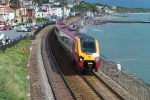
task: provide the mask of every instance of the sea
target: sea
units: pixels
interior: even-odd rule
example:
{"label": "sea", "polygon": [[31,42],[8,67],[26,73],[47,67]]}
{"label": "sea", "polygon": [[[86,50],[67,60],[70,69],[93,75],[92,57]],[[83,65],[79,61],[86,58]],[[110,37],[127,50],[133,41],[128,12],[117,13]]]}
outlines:
{"label": "sea", "polygon": [[[96,26],[86,27],[82,30],[81,31],[95,38],[99,41],[101,56],[102,57],[103,57],[111,62],[115,63],[120,62],[121,65],[123,69],[150,84],[150,23],[107,23],[109,24],[104,24]],[[147,21],[150,17],[150,13],[143,13],[141,14],[120,14],[114,17],[111,17],[107,19],[109,20],[114,20],[133,21]]]}

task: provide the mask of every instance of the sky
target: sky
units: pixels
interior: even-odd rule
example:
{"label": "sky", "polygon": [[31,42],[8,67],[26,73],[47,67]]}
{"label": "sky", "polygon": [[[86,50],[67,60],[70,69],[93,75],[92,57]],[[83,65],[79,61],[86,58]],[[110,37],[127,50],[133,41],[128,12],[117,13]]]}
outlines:
{"label": "sky", "polygon": [[85,2],[94,3],[99,3],[111,6],[118,6],[132,8],[150,8],[150,0],[84,0]]}

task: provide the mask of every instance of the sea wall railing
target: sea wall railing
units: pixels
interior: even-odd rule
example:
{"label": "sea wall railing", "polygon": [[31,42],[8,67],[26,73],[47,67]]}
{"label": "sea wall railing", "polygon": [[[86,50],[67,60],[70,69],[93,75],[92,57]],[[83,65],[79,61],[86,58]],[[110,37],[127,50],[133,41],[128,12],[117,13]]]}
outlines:
{"label": "sea wall railing", "polygon": [[150,84],[147,83],[135,76],[128,72],[123,69],[122,69],[121,73],[122,72],[121,76],[118,76],[115,63],[108,60],[109,59],[101,58],[101,65],[100,70],[112,79],[127,91],[134,96],[140,100],[150,100]]}

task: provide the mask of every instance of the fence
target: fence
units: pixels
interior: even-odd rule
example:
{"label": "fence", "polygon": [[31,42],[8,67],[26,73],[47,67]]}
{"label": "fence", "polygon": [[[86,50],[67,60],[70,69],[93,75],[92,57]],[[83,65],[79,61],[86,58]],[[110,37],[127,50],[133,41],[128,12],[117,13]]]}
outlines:
{"label": "fence", "polygon": [[45,26],[55,24],[54,21],[53,23],[49,23],[45,24],[37,29],[32,36],[32,33],[31,35],[27,34],[28,35],[21,37],[17,37],[19,38],[15,40],[10,42],[10,43],[3,45],[0,46],[0,50],[4,51],[8,48],[10,48],[21,41],[21,40],[28,39],[34,40],[36,35],[42,30]]}
{"label": "fence", "polygon": [[101,65],[100,70],[107,75],[112,79],[119,84],[126,90],[131,94],[138,98],[140,100],[150,100],[150,84],[149,84],[138,78],[130,73],[129,73],[123,69],[122,68],[122,72],[121,76],[118,77],[117,74],[116,67],[114,62],[107,61],[106,59],[101,58]]}

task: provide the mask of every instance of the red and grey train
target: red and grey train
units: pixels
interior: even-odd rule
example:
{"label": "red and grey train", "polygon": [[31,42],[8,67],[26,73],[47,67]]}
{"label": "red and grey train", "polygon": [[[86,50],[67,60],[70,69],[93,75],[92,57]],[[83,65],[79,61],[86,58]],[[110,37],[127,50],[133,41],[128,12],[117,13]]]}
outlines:
{"label": "red and grey train", "polygon": [[56,23],[55,31],[58,41],[61,46],[65,51],[68,56],[77,66],[80,71],[93,71],[94,68],[96,72],[97,71],[100,66],[100,50],[99,45],[97,40],[90,36],[83,33],[79,32],[76,30],[70,28],[64,24],[62,20]]}

